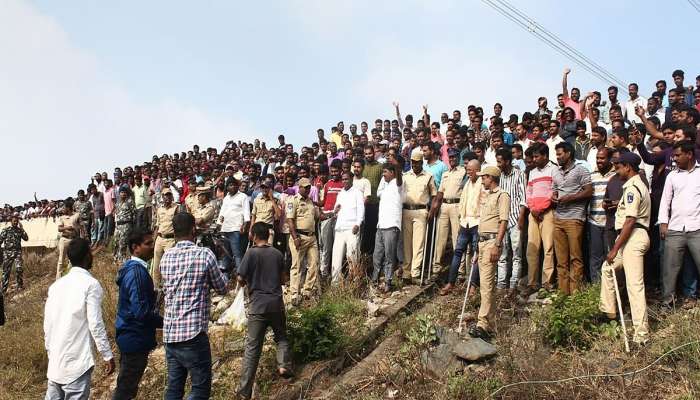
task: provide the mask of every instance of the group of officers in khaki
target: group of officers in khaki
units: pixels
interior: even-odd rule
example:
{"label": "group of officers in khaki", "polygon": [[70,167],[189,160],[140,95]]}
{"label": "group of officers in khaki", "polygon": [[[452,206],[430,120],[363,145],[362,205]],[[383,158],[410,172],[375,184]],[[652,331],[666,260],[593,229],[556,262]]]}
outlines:
{"label": "group of officers in khaki", "polygon": [[[500,170],[494,166],[484,166],[480,172],[468,174],[467,169],[480,169],[477,161],[471,162],[466,168],[458,165],[458,155],[450,154],[450,167],[442,176],[440,187],[436,188],[434,176],[423,168],[424,163],[423,154],[418,150],[411,153],[411,170],[403,174],[402,217],[403,263],[398,272],[408,284],[423,284],[420,280],[426,248],[426,232],[431,218],[437,217],[434,258],[427,268],[441,269],[440,263],[449,237],[455,247],[460,225],[466,228],[474,223],[478,224],[478,261],[481,301],[477,323],[469,332],[474,335],[487,337],[494,326],[496,265],[501,254],[510,208],[510,196],[499,188]],[[615,269],[624,268],[635,330],[634,341],[640,343],[647,341],[648,330],[646,304],[643,279],[643,258],[649,246],[648,229],[651,209],[649,191],[637,174],[641,159],[632,153],[627,153],[614,161],[618,175],[626,181],[616,214],[617,239],[602,268],[601,309],[610,318],[615,318],[617,313],[614,274]],[[289,232],[289,247],[292,259],[289,294],[295,305],[302,299],[313,296],[319,288],[319,250],[316,231],[321,209],[310,199],[311,181],[303,177],[298,183],[298,193],[287,200],[283,211],[273,195],[270,181],[261,183],[261,193],[253,202],[250,223],[261,222],[268,224],[272,233],[274,223],[284,214]],[[156,209],[154,222],[155,252],[151,270],[156,288],[159,283],[159,272],[157,267],[164,252],[175,245],[172,218],[178,210],[170,188],[161,190],[161,205]],[[185,199],[186,209],[194,215],[198,229],[205,230],[215,222],[216,207],[210,199],[210,189],[199,187]],[[70,204],[66,204],[66,211],[59,221],[60,242],[57,278],[61,274],[65,246],[77,230],[77,215]]]}

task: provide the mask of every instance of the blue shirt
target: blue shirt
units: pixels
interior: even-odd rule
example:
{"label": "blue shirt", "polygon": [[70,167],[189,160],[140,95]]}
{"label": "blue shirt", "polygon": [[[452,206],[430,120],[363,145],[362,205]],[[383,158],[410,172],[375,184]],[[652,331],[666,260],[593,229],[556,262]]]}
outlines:
{"label": "blue shirt", "polygon": [[434,178],[436,187],[439,187],[442,177],[443,173],[449,169],[442,161],[438,160],[430,166],[427,162],[424,162],[423,169],[424,169],[432,174]]}

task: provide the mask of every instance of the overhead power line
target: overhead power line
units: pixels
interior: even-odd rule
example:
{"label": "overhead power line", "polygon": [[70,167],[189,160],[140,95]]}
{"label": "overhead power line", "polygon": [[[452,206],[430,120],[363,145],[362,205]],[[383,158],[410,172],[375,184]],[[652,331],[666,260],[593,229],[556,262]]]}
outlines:
{"label": "overhead power line", "polygon": [[697,11],[700,13],[700,1],[696,0],[687,0],[690,5]]}
{"label": "overhead power line", "polygon": [[588,58],[544,28],[534,20],[503,0],[481,0],[486,4],[542,41],[553,49],[571,60],[601,80],[609,84],[617,86],[622,92],[627,92],[625,83]]}

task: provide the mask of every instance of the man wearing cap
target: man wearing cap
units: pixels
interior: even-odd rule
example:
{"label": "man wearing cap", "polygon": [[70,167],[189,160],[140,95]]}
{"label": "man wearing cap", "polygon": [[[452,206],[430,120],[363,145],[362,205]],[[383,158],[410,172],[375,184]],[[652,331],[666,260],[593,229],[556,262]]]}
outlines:
{"label": "man wearing cap", "polygon": [[10,274],[14,264],[16,276],[17,287],[20,291],[23,287],[22,271],[23,273],[22,262],[21,240],[28,241],[28,236],[26,232],[19,221],[19,214],[13,214],[10,219],[11,225],[3,229],[0,233],[0,245],[2,248],[2,275],[2,293],[6,292],[9,286]]}
{"label": "man wearing cap", "polygon": [[405,190],[402,219],[402,229],[404,262],[402,274],[405,280],[409,280],[413,284],[421,284],[420,279],[423,260],[425,233],[431,197],[437,194],[433,176],[423,169],[423,153],[415,149],[411,155],[411,170],[404,174],[403,179]]}
{"label": "man wearing cap", "polygon": [[644,256],[649,247],[649,238],[647,232],[650,220],[651,206],[650,193],[638,174],[641,158],[635,154],[626,151],[613,160],[617,173],[625,182],[623,186],[623,194],[616,211],[615,228],[619,234],[602,267],[601,298],[600,310],[613,320],[617,314],[614,275],[616,269],[623,268],[625,273],[627,291],[630,305],[634,330],[633,342],[643,345],[648,339],[648,327],[644,280]]}
{"label": "man wearing cap", "polygon": [[214,204],[210,200],[211,189],[212,188],[201,186],[196,189],[197,203],[197,207],[193,213],[198,234],[204,233],[210,230],[211,224],[215,221],[216,211]]}
{"label": "man wearing cap", "polygon": [[496,266],[502,252],[504,238],[508,224],[510,209],[510,196],[499,188],[501,172],[498,167],[488,166],[478,173],[486,192],[484,204],[480,211],[478,263],[480,270],[480,286],[481,302],[478,315],[478,321],[476,325],[471,327],[469,331],[470,336],[486,339],[490,338],[490,331],[493,326],[495,309],[494,298],[496,283]]}
{"label": "man wearing cap", "polygon": [[434,261],[435,270],[439,273],[443,267],[441,262],[447,242],[448,231],[452,240],[452,248],[456,248],[456,243],[459,232],[459,201],[463,186],[463,182],[466,174],[466,169],[460,166],[458,160],[460,152],[455,148],[449,148],[447,152],[449,163],[449,170],[443,173],[437,194],[433,201],[433,206],[439,213]]}
{"label": "man wearing cap", "polygon": [[[286,220],[290,231],[289,246],[292,259],[290,278],[290,291],[293,305],[298,305],[300,300],[300,293],[307,297],[313,295],[317,287],[317,278],[319,270],[319,250],[315,235],[315,231],[320,212],[309,197],[311,183],[307,178],[303,178],[298,181],[299,189],[297,194],[286,203]],[[307,267],[305,282],[300,282],[301,274],[301,259],[306,259]],[[303,284],[303,290],[299,287]]]}
{"label": "man wearing cap", "polygon": [[165,251],[171,248],[175,245],[175,240],[174,231],[172,223],[173,218],[177,212],[178,208],[174,203],[171,189],[166,187],[161,190],[162,201],[162,205],[157,208],[154,223],[154,234],[156,237],[154,252],[154,256],[151,264],[150,271],[154,284],[155,289],[159,287],[160,279],[160,271],[159,267],[160,261]]}
{"label": "man wearing cap", "polygon": [[192,179],[188,183],[188,193],[184,201],[186,211],[194,215],[195,211],[199,208],[197,185],[196,180]]}
{"label": "man wearing cap", "polygon": [[[270,231],[269,244],[272,245],[274,241],[274,231],[273,226],[276,220],[278,220],[281,214],[277,201],[274,197],[272,188],[274,184],[271,178],[266,178],[260,183],[261,194],[257,196],[253,202],[253,206],[251,214],[251,221],[250,226],[253,226],[257,222],[266,223]],[[252,231],[249,235],[249,241],[253,241]]]}

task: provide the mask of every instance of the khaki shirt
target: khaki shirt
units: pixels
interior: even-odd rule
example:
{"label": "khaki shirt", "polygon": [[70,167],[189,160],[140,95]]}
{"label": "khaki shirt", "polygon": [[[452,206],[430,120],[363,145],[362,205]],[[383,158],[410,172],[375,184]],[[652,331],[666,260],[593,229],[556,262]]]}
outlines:
{"label": "khaki shirt", "polygon": [[184,202],[188,212],[192,214],[194,214],[196,210],[197,210],[199,206],[198,199],[198,195],[195,193],[191,193],[185,198]]}
{"label": "khaki shirt", "polygon": [[481,209],[479,227],[479,233],[497,233],[500,221],[508,221],[510,210],[510,197],[508,193],[504,192],[498,187],[494,189],[486,192],[484,205]]}
{"label": "khaki shirt", "polygon": [[320,213],[318,209],[310,198],[304,199],[301,195],[297,194],[286,202],[286,217],[290,220],[294,220],[296,229],[300,229],[306,231],[315,232],[315,225]]}
{"label": "khaki shirt", "polygon": [[252,209],[251,218],[255,215],[255,222],[261,222],[269,224],[274,224],[274,215],[273,200],[267,199],[264,195],[260,195],[254,200]]}
{"label": "khaki shirt", "polygon": [[435,196],[437,192],[432,174],[424,170],[417,175],[412,170],[403,174],[403,185],[405,189],[405,197],[404,204],[411,205],[427,205],[431,196]]}
{"label": "khaki shirt", "polygon": [[456,168],[447,171],[443,174],[438,192],[443,193],[443,199],[459,199],[462,191],[462,183],[466,174],[466,168],[458,166]]}
{"label": "khaki shirt", "polygon": [[165,235],[173,235],[174,233],[173,225],[172,220],[177,211],[178,208],[173,202],[170,207],[166,208],[164,205],[158,208],[156,212],[156,218],[155,225],[158,229],[158,233]]}
{"label": "khaki shirt", "polygon": [[214,205],[210,202],[204,205],[198,205],[193,214],[194,217],[197,222],[196,224],[198,228],[208,228],[209,224],[214,220],[216,212]]}
{"label": "khaki shirt", "polygon": [[650,221],[651,202],[649,192],[646,186],[637,174],[623,184],[623,193],[618,205],[615,216],[615,230],[621,230],[627,217],[635,217],[637,223],[647,228],[649,227]]}
{"label": "khaki shirt", "polygon": [[60,215],[59,220],[58,227],[71,227],[75,230],[71,233],[65,232],[60,233],[62,237],[70,239],[77,237],[80,231],[79,214],[76,212],[70,215]]}

